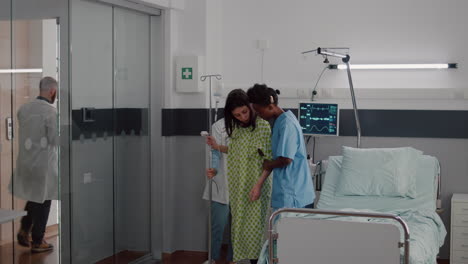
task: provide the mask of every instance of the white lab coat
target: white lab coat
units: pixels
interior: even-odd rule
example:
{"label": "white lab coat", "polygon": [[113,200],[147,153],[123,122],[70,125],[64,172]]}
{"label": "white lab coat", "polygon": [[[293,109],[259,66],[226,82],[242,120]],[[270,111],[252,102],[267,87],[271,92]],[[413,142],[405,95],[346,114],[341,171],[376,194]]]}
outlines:
{"label": "white lab coat", "polygon": [[42,203],[46,200],[58,200],[58,148],[59,140],[57,126],[57,112],[54,106],[43,100],[36,99],[20,107],[17,115],[19,124],[19,150],[13,182],[10,185],[10,190],[13,190],[13,195],[24,200]]}
{"label": "white lab coat", "polygon": [[[228,189],[227,168],[227,154],[222,153],[220,158],[219,165],[217,171],[217,175],[213,178],[212,191],[212,200],[224,204],[229,204],[229,193]],[[226,146],[228,145],[228,136],[225,128],[224,117],[213,124],[212,129],[212,135],[215,139],[218,144]],[[204,191],[203,199],[209,200],[209,182],[207,179],[206,184]]]}

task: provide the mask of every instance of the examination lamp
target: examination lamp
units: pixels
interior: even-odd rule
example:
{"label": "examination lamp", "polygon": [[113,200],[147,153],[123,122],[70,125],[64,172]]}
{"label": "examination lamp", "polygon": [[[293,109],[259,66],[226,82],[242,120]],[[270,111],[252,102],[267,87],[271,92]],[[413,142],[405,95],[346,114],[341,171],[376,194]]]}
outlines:
{"label": "examination lamp", "polygon": [[346,67],[351,95],[355,120],[356,127],[357,133],[357,148],[360,148],[361,140],[361,130],[358,112],[356,102],[354,90],[349,63],[350,58],[349,54],[345,54],[337,51],[347,49],[349,48],[322,48],[318,47],[317,49],[302,52],[302,54],[312,53],[314,52],[318,55],[326,56],[326,58],[331,57],[341,58],[347,67]]}
{"label": "examination lamp", "polygon": [[[415,69],[454,69],[458,68],[458,63],[440,63],[436,64],[434,63],[432,64],[353,64],[349,67],[354,70],[396,70],[405,69],[403,70],[410,69],[408,70]],[[347,64],[330,64],[327,69],[335,69],[342,70],[347,69]]]}

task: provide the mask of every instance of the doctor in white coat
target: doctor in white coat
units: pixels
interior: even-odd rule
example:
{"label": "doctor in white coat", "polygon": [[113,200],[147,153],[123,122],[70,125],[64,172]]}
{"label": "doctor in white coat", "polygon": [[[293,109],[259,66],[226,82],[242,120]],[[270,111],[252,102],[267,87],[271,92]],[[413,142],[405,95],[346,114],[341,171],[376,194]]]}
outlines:
{"label": "doctor in white coat", "polygon": [[[31,252],[42,252],[52,250],[54,246],[44,241],[44,235],[51,205],[51,200],[58,200],[58,146],[59,142],[57,125],[57,111],[53,104],[56,98],[58,85],[56,80],[51,77],[45,77],[41,79],[39,86],[39,96],[34,100],[21,106],[17,114],[19,125],[19,152],[17,160],[16,170],[13,181],[11,185],[14,196],[28,201],[25,208],[27,215],[21,219],[21,229],[17,235],[18,243],[24,246],[31,247]],[[32,246],[29,238],[32,232]]]}

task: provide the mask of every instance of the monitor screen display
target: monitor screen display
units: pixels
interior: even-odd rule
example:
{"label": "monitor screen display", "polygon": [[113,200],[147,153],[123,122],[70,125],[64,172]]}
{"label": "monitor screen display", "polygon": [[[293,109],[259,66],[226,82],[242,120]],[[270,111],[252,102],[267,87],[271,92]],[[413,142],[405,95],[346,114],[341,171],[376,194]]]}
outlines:
{"label": "monitor screen display", "polygon": [[299,111],[298,115],[300,124],[304,135],[317,136],[327,135],[330,136],[338,136],[339,127],[339,111],[338,104],[314,103],[299,103]]}

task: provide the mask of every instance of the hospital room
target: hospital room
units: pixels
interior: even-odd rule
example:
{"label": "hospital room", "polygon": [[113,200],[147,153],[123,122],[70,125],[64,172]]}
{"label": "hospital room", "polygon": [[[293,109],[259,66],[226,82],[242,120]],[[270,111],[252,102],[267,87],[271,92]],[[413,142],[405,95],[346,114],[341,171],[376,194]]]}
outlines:
{"label": "hospital room", "polygon": [[329,0],[0,0],[0,264],[374,264],[468,264],[468,67],[468,37],[466,33],[468,2],[461,0]]}

